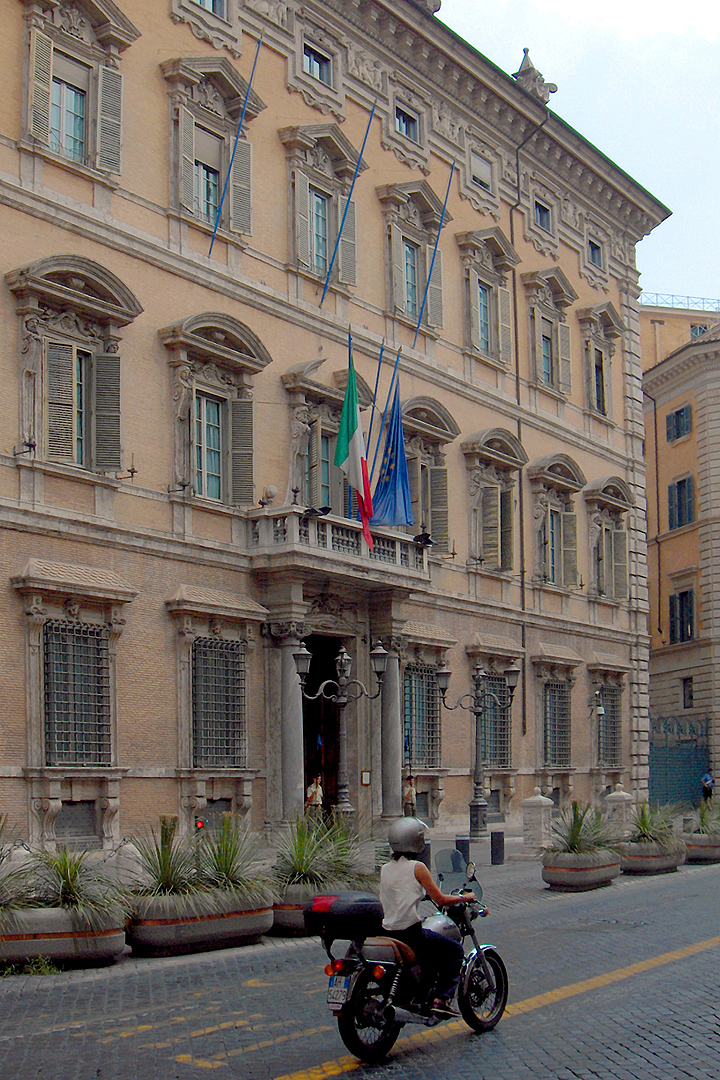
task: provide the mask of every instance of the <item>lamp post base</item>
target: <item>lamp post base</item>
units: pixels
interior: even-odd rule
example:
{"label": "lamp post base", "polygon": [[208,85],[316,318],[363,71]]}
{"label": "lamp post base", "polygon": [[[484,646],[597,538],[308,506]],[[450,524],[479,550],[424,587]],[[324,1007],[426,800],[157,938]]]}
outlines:
{"label": "lamp post base", "polygon": [[488,805],[484,798],[472,800],[469,805],[470,826],[469,835],[471,840],[483,838],[487,836],[487,817]]}

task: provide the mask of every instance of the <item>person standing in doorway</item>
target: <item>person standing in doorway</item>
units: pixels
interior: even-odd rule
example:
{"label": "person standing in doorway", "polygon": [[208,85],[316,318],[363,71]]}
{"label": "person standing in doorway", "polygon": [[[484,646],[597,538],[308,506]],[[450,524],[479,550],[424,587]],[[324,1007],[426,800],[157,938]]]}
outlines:
{"label": "person standing in doorway", "polygon": [[416,811],[416,791],[414,783],[414,777],[408,776],[405,786],[403,796],[403,806],[404,816],[409,817],[415,817]]}
{"label": "person standing in doorway", "polygon": [[708,801],[712,799],[714,786],[714,778],[712,770],[708,769],[701,779],[702,789],[702,795],[703,801]]}
{"label": "person standing in doorway", "polygon": [[321,777],[318,773],[313,779],[312,783],[307,789],[307,794],[305,802],[305,811],[313,818],[319,820],[322,814],[323,790],[321,784]]}

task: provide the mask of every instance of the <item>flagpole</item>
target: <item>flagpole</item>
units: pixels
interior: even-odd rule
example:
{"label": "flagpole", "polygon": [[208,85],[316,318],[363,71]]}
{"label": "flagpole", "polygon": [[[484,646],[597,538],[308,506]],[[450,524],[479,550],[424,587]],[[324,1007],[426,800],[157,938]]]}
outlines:
{"label": "flagpole", "polygon": [[[402,346],[398,352],[394,365],[391,380],[381,421],[381,435],[384,428],[385,421],[392,393],[398,367],[400,355],[402,351]],[[370,480],[373,480],[379,447],[380,437],[379,435],[373,458]]]}
{"label": "flagpole", "polygon": [[368,450],[370,446],[373,427],[379,381],[381,370],[385,342],[383,341],[381,345],[376,376],[372,406],[371,418],[369,428],[367,444]]}
{"label": "flagpole", "polygon": [[254,60],[241,113],[232,153],[219,203],[208,255],[210,257],[219,225],[223,205],[232,171],[238,143],[242,129],[250,95],[252,85],[263,39],[262,34],[258,41]]}
{"label": "flagpole", "polygon": [[430,283],[436,259],[440,235],[443,226],[453,177],[455,168],[455,162],[453,161],[451,168],[446,192],[441,214],[439,226],[433,250],[430,266],[427,275],[423,297],[413,341],[413,347],[414,349],[418,337],[422,319],[426,305]]}
{"label": "flagpole", "polygon": [[372,108],[364,138],[361,147],[345,206],[328,269],[319,306],[322,307],[329,286],[330,278],[338,250],[342,232],[349,209],[350,203],[362,161],[362,156],[365,149],[376,107],[376,102],[374,102]]}

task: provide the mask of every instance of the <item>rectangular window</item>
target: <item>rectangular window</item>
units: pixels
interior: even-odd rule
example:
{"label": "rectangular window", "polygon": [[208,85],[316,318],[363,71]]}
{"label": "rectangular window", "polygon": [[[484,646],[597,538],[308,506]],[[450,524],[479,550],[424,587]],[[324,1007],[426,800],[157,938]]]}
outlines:
{"label": "rectangular window", "polygon": [[554,385],[555,379],[554,344],[554,328],[551,321],[543,318],[541,322],[542,373],[543,382],[547,385]]}
{"label": "rectangular window", "polygon": [[213,225],[217,217],[222,148],[224,141],[203,128],[195,126],[194,194],[194,215],[204,221]]}
{"label": "rectangular window", "polygon": [[223,496],[223,427],[225,403],[221,400],[199,393],[195,397],[195,493],[213,499],[220,500]]}
{"label": "rectangular window", "polygon": [[45,765],[108,766],[112,763],[108,629],[103,625],[75,623],[63,620],[50,620],[43,625]]}
{"label": "rectangular window", "polygon": [[590,239],[588,246],[588,254],[590,263],[595,266],[601,269],[603,268],[603,250],[601,245]]}
{"label": "rectangular window", "polygon": [[245,648],[241,642],[224,640],[217,638],[197,638],[192,644],[192,708],[193,730],[193,767],[198,768],[245,768],[247,764],[246,699],[246,671]]}
{"label": "rectangular window", "polygon": [[701,336],[707,331],[708,327],[707,325],[699,324],[691,324],[690,330],[691,336],[691,340],[697,338]]}
{"label": "rectangular window", "polygon": [[492,167],[491,163],[487,161],[475,152],[471,152],[470,160],[471,166],[471,179],[473,184],[487,191],[492,191]]}
{"label": "rectangular window", "polygon": [[437,684],[435,667],[419,664],[411,664],[406,667],[404,678],[403,712],[404,722],[404,763],[413,771],[419,768],[439,768],[441,763],[440,718],[440,696]]}
{"label": "rectangular window", "polygon": [[305,43],[303,54],[303,69],[306,74],[328,86],[332,86],[332,64],[331,59],[312,45]]}
{"label": "rectangular window", "polygon": [[571,762],[571,686],[566,682],[547,682],[544,686],[544,730],[543,735],[544,765],[554,767],[569,767]]}
{"label": "rectangular window", "polygon": [[75,161],[84,162],[86,155],[86,92],[57,78],[52,79],[52,94],[50,118],[50,149]]}
{"label": "rectangular window", "polygon": [[594,404],[597,411],[603,415],[607,413],[606,404],[605,373],[604,367],[605,363],[605,358],[601,349],[594,349]]}
{"label": "rectangular window", "polygon": [[548,549],[547,568],[547,578],[552,584],[561,582],[560,571],[560,556],[562,544],[562,525],[560,512],[556,510],[550,510],[548,515],[549,533],[547,544]]}
{"label": "rectangular window", "polygon": [[225,0],[193,0],[197,5],[210,12],[222,18],[225,13]]}
{"label": "rectangular window", "polygon": [[311,189],[310,196],[310,209],[311,217],[310,238],[312,267],[316,273],[323,275],[327,274],[328,258],[329,215],[330,200],[326,195]]}
{"label": "rectangular window", "polygon": [[535,200],[534,209],[535,222],[539,227],[548,232],[552,231],[552,222],[551,209],[539,200]]}
{"label": "rectangular window", "polygon": [[565,587],[572,587],[578,584],[577,553],[577,518],[575,513],[550,507],[545,514],[540,533],[541,552],[540,557],[542,561],[543,577],[546,582]]}
{"label": "rectangular window", "polygon": [[419,124],[418,117],[401,106],[397,105],[395,112],[395,124],[397,132],[405,136],[415,142],[419,142]]}
{"label": "rectangular window", "polygon": [[408,315],[416,318],[419,310],[419,282],[418,278],[419,256],[419,248],[409,241],[405,241],[403,246],[404,250],[405,294],[405,310]]}
{"label": "rectangular window", "polygon": [[690,589],[669,596],[670,643],[674,644],[694,640],[694,590]]}
{"label": "rectangular window", "polygon": [[691,433],[692,429],[692,409],[690,404],[686,404],[681,408],[666,415],[666,437],[668,442],[673,442]]}
{"label": "rectangular window", "polygon": [[484,680],[483,691],[483,699],[484,707],[482,717],[481,733],[483,766],[508,769],[511,765],[511,726],[510,699],[506,678],[502,675],[488,674]]}
{"label": "rectangular window", "polygon": [[694,489],[694,478],[690,476],[669,485],[668,492],[669,530],[676,529],[695,521]]}
{"label": "rectangular window", "polygon": [[682,693],[683,709],[692,709],[694,705],[693,677],[684,677],[682,680]]}
{"label": "rectangular window", "polygon": [[484,352],[489,353],[490,349],[490,310],[491,290],[486,286],[479,282],[478,290],[479,310],[479,320],[478,324],[479,334],[479,343],[480,349]]}
{"label": "rectangular window", "polygon": [[621,693],[621,688],[612,686],[603,686],[600,690],[599,702],[601,706],[598,718],[598,765],[606,767],[620,767],[622,763]]}

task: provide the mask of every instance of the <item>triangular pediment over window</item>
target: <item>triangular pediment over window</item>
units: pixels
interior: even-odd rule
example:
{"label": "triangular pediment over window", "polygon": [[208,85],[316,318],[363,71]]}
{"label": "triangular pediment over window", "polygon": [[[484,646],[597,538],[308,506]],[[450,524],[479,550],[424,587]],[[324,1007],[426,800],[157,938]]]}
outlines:
{"label": "triangular pediment over window", "polygon": [[625,331],[626,327],[611,301],[603,304],[577,310],[577,317],[580,324],[588,324],[599,329],[607,340],[611,340],[620,336]]}
{"label": "triangular pediment over window", "polygon": [[77,41],[85,41],[88,45],[96,42],[102,47],[120,52],[127,48],[142,35],[135,26],[112,0],[76,0],[75,4],[61,5],[55,2],[38,5],[36,0],[24,0],[26,9],[34,13],[38,7],[53,8],[48,18],[56,28],[66,33]]}
{"label": "triangular pediment over window", "polygon": [[[175,87],[179,86],[201,106],[218,115],[226,114],[228,118],[235,121],[239,119],[247,92],[247,84],[227,58],[210,56],[197,58],[174,58],[163,62],[160,66],[165,80]],[[255,91],[251,90],[248,101],[245,119],[251,120],[267,107]]]}
{"label": "triangular pediment over window", "polygon": [[549,288],[555,306],[559,311],[568,307],[578,299],[578,295],[567,277],[558,266],[547,270],[537,271],[522,274],[521,279],[524,286],[529,295],[538,294]]}
{"label": "triangular pediment over window", "polygon": [[491,264],[491,268],[498,274],[504,274],[520,263],[521,259],[510,242],[499,227],[494,227],[455,235],[456,241],[462,253],[477,260],[482,264]]}
{"label": "triangular pediment over window", "polygon": [[[288,127],[281,129],[278,134],[287,152],[293,154],[304,153],[307,164],[321,172],[331,171],[339,179],[351,180],[358,165],[360,154],[337,124],[322,124]],[[362,159],[358,172],[363,172],[369,165]]]}
{"label": "triangular pediment over window", "polygon": [[380,186],[376,188],[378,199],[386,209],[396,209],[400,211],[411,204],[419,218],[418,225],[429,231],[437,231],[442,219],[444,226],[453,220],[446,208],[443,219],[443,201],[435,192],[426,180],[417,180]]}

